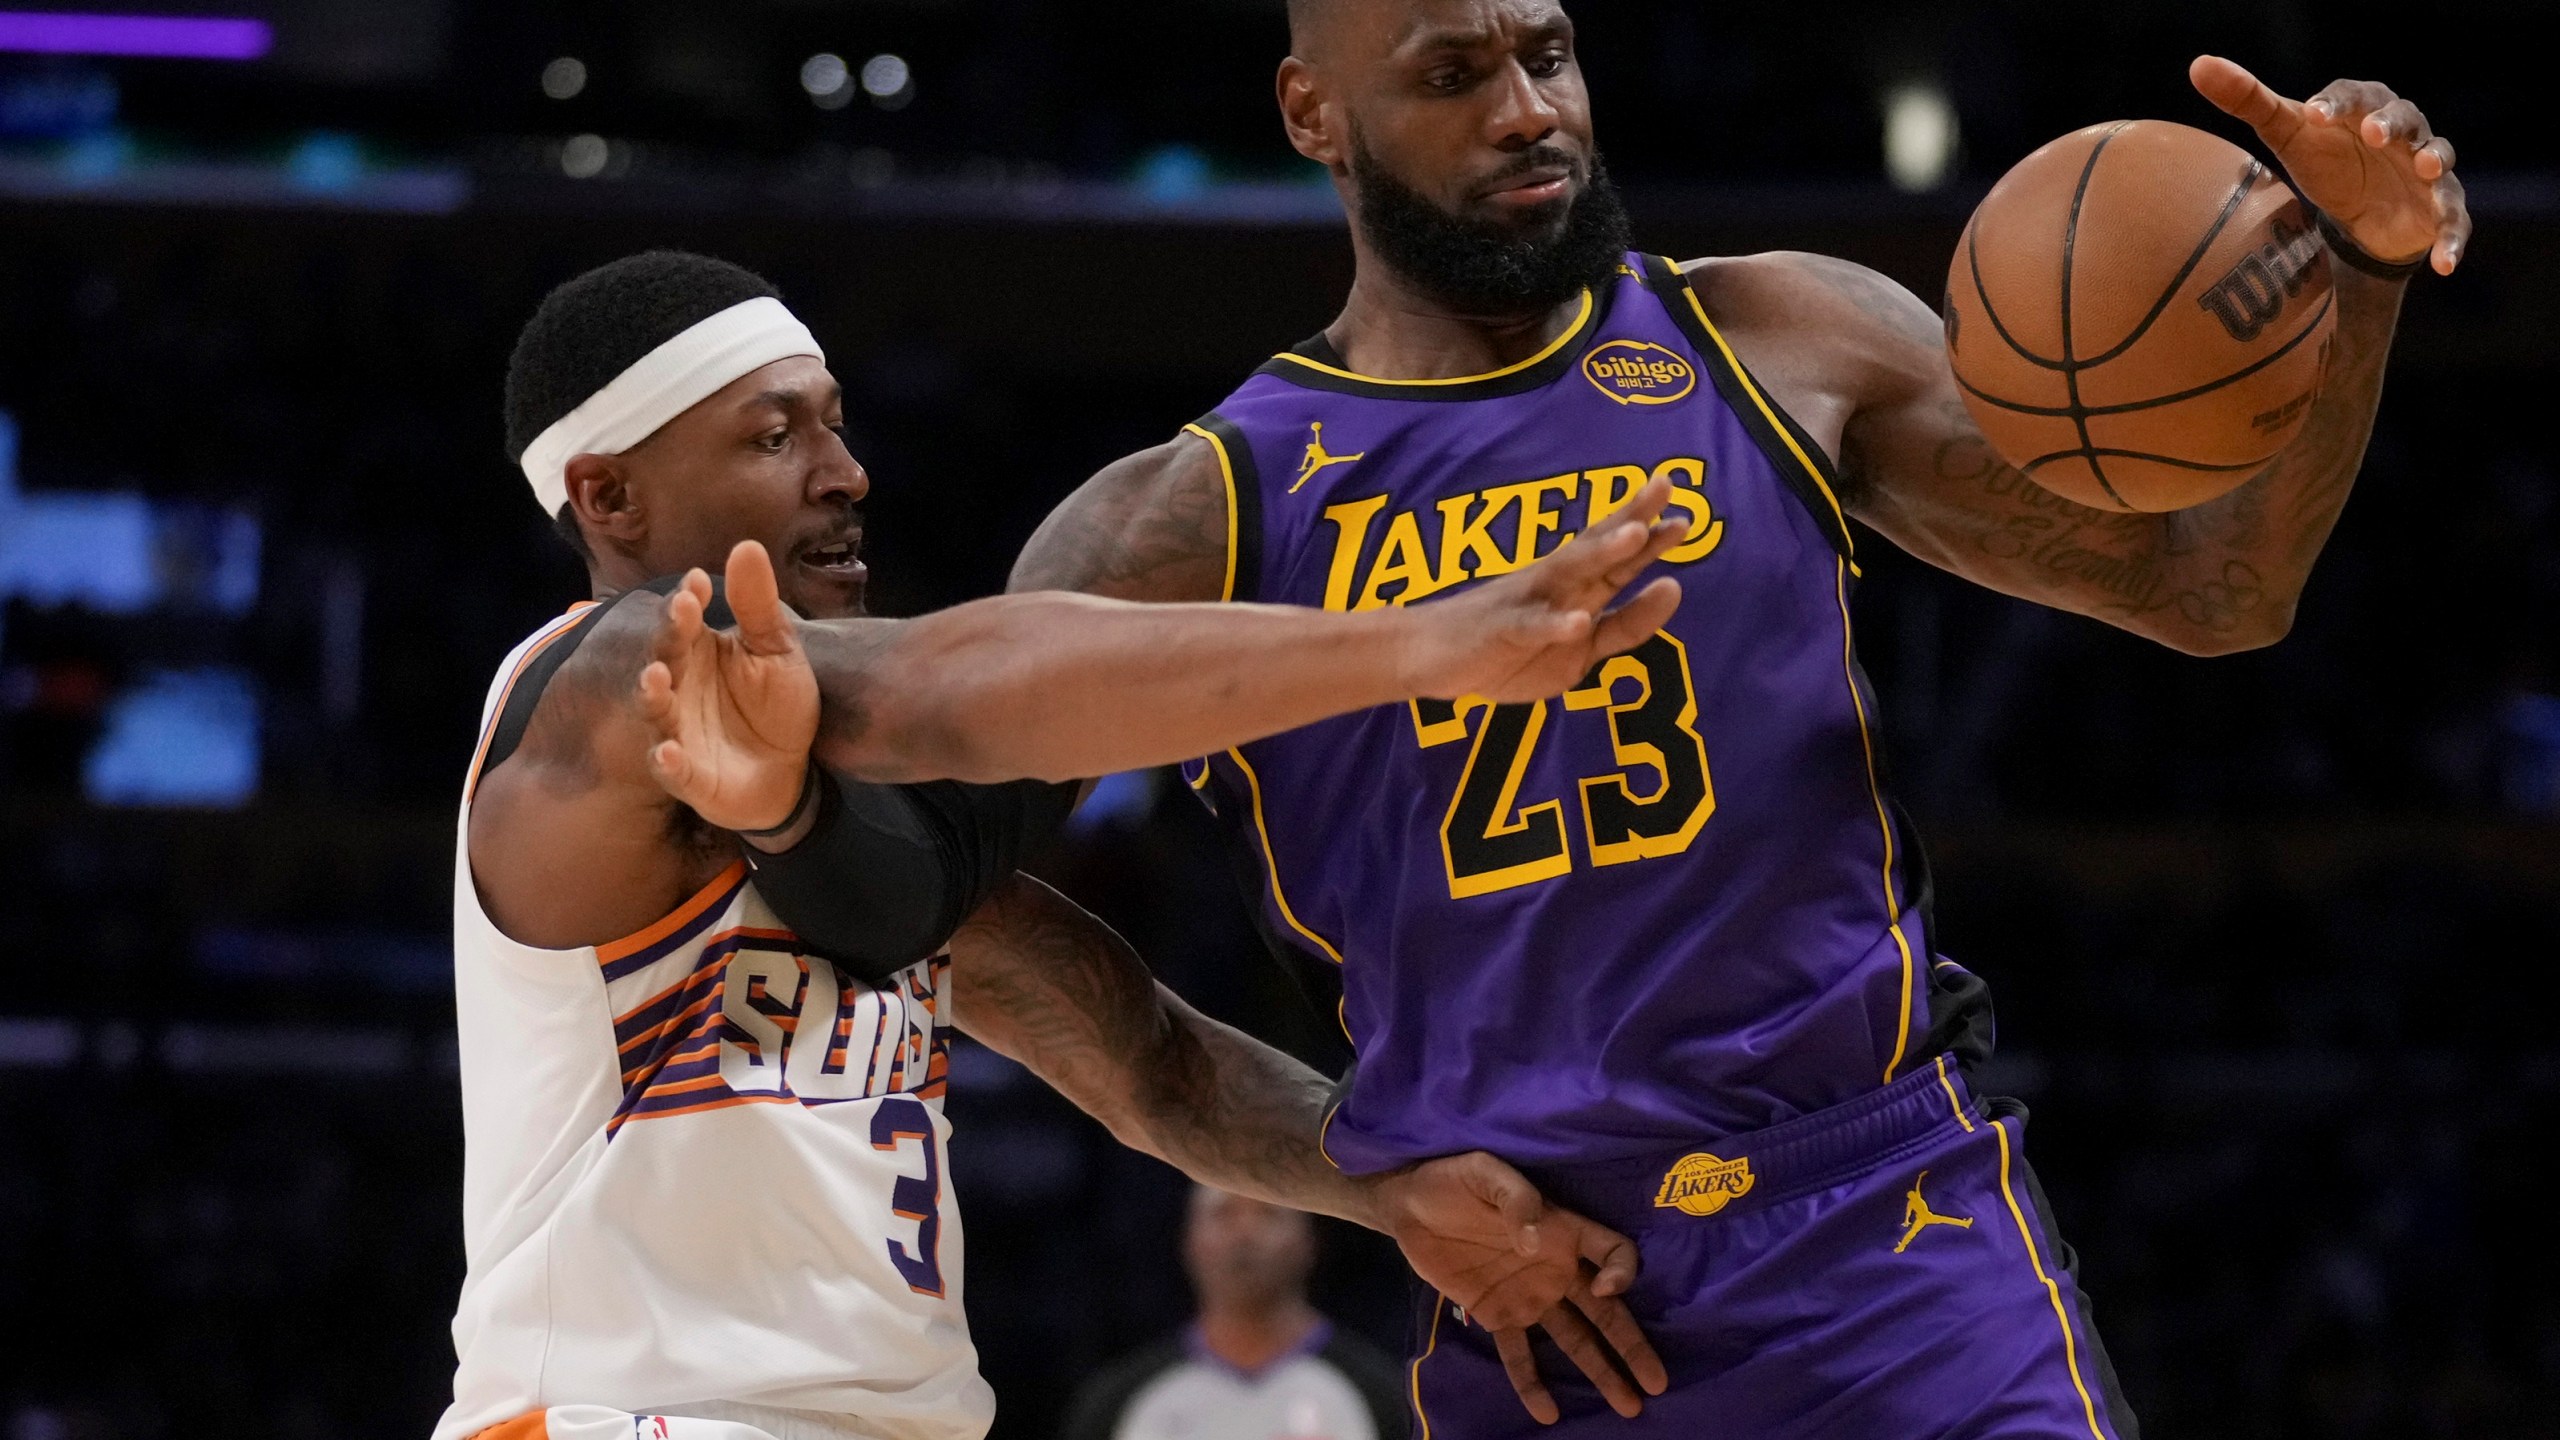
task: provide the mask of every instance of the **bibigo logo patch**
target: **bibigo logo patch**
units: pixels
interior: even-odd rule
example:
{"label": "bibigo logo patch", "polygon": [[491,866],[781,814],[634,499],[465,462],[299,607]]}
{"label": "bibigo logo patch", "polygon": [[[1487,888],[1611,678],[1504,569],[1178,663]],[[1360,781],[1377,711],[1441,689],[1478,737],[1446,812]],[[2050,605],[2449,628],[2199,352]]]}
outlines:
{"label": "bibigo logo patch", "polygon": [[1666,405],[1685,398],[1697,387],[1696,368],[1671,349],[1646,342],[1618,339],[1597,346],[1584,358],[1583,373],[1604,395],[1623,405]]}
{"label": "bibigo logo patch", "polygon": [[1712,1154],[1700,1152],[1684,1156],[1666,1173],[1654,1203],[1659,1208],[1674,1208],[1693,1216],[1711,1216],[1751,1190],[1755,1182],[1748,1157],[1728,1162]]}

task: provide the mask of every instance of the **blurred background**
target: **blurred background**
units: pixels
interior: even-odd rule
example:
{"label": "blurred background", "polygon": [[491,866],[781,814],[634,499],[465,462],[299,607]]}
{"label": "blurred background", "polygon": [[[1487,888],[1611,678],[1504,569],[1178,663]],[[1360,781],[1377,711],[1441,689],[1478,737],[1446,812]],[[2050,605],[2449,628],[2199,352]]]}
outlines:
{"label": "blurred background", "polygon": [[[1208,410],[1256,361],[1328,322],[1350,271],[1332,191],[1279,137],[1269,78],[1286,45],[1278,0],[508,0],[139,0],[129,17],[0,10],[0,871],[0,952],[0,1306],[0,1438],[423,1436],[449,1393],[460,1155],[447,940],[453,808],[486,680],[511,643],[584,591],[500,450],[499,385],[512,335],[549,286],[652,244],[706,249],[772,275],[832,351],[869,470],[874,605],[905,615],[995,591],[1038,518],[1096,467]],[[1903,798],[1935,845],[1942,946],[1993,982],[2004,1043],[1981,1087],[2032,1102],[2036,1156],[2134,1402],[2157,1437],[2560,1436],[2560,1268],[2544,1227],[2560,1100],[2560,461],[2545,409],[2560,347],[2560,190],[2526,4],[2482,0],[2447,18],[2360,0],[1702,4],[1593,0],[1578,8],[1603,139],[1650,249],[1685,255],[1806,247],[1864,260],[1934,298],[1956,233],[1989,180],[2047,137],[2122,115],[2216,123],[2182,78],[2191,54],[2220,49],[2297,95],[2341,74],[2389,80],[2459,142],[2481,233],[2462,277],[2416,284],[2366,476],[2284,646],[2204,663],[1982,593],[1873,548],[1859,619]],[[1048,1436],[1077,1380],[1187,1313],[1173,1249],[1182,1189],[1000,1059],[964,1046],[952,1075],[972,1312],[1008,1440]],[[1206,820],[1161,777],[1120,777],[1040,870],[1122,928],[1184,994],[1325,1066],[1340,1063],[1313,1006],[1259,949]],[[1333,1230],[1317,1297],[1344,1324],[1401,1347],[1405,1280],[1391,1248]]]}

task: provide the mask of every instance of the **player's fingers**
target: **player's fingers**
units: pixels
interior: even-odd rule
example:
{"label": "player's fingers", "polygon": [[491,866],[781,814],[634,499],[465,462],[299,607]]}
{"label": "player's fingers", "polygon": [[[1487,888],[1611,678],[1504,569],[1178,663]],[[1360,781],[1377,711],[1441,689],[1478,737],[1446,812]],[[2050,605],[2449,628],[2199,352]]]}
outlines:
{"label": "player's fingers", "polygon": [[1642,1412],[1642,1397],[1612,1359],[1608,1344],[1579,1310],[1570,1305],[1559,1305],[1547,1313],[1540,1324],[1550,1338],[1590,1381],[1614,1411],[1624,1418],[1634,1418]]}
{"label": "player's fingers", "polygon": [[1513,1167],[1489,1153],[1479,1152],[1468,1157],[1467,1183],[1481,1200],[1494,1208],[1512,1234],[1514,1248],[1524,1257],[1537,1257],[1543,1245],[1542,1223],[1548,1214],[1543,1194]]}
{"label": "player's fingers", "polygon": [[639,704],[644,718],[661,736],[671,734],[676,728],[676,701],[670,667],[663,661],[652,661],[641,673],[639,685]]}
{"label": "player's fingers", "polygon": [[1621,1295],[1632,1285],[1640,1269],[1640,1255],[1634,1242],[1618,1232],[1577,1215],[1577,1254],[1596,1271],[1590,1282],[1591,1291],[1600,1298]]}
{"label": "player's fingers", "polygon": [[1628,1373],[1647,1394],[1660,1396],[1668,1387],[1667,1370],[1625,1303],[1618,1298],[1596,1296],[1580,1286],[1569,1296],[1573,1305],[1591,1322]]}
{"label": "player's fingers", "polygon": [[2279,96],[2245,68],[2225,58],[2209,55],[2199,57],[2190,65],[2190,80],[2199,93],[2226,113],[2253,127],[2272,145],[2289,136],[2303,123],[2302,107]]}
{"label": "player's fingers", "polygon": [[[708,576],[698,569],[690,572],[668,600],[663,613],[664,617],[653,646],[656,658],[673,666],[703,632],[703,604],[708,592]],[[693,581],[702,581],[702,590],[697,593]]]}
{"label": "player's fingers", "polygon": [[2456,166],[2456,152],[2451,142],[2442,136],[2434,136],[2424,143],[2413,158],[2413,167],[2420,178],[2433,181],[2450,174]]}
{"label": "player's fingers", "polygon": [[2439,219],[2438,239],[2431,252],[2432,267],[2441,275],[2451,275],[2464,258],[2473,229],[2464,188],[2458,176],[2448,173],[2436,182],[2435,190]]}
{"label": "player's fingers", "polygon": [[2360,129],[2361,136],[2369,146],[2380,148],[2396,143],[2416,150],[2434,137],[2422,112],[2406,99],[2394,99],[2366,116]]}
{"label": "player's fingers", "polygon": [[2331,83],[2306,102],[2307,118],[2311,123],[2360,127],[2366,117],[2388,105],[2396,97],[2389,87],[2373,82],[2341,79]]}
{"label": "player's fingers", "polygon": [[1611,599],[1667,553],[1691,539],[1690,518],[1685,515],[1661,518],[1646,533],[1644,543],[1634,554],[1614,567],[1606,577]]}
{"label": "player's fingers", "polygon": [[650,769],[662,787],[672,795],[682,796],[693,778],[693,765],[690,757],[679,743],[669,740],[652,746],[648,755]]}
{"label": "player's fingers", "polygon": [[1663,627],[1678,609],[1682,593],[1679,581],[1666,576],[1651,583],[1627,602],[1603,617],[1591,636],[1591,654],[1594,662],[1635,648]]}
{"label": "player's fingers", "polygon": [[778,593],[778,580],[769,554],[758,541],[742,541],[731,551],[726,565],[727,596],[741,642],[751,655],[788,654],[796,643],[796,631]]}
{"label": "player's fingers", "polygon": [[1604,580],[1614,569],[1642,551],[1649,541],[1651,527],[1668,504],[1671,488],[1667,479],[1657,479],[1644,486],[1626,505],[1542,562],[1548,574],[1566,587],[1578,587],[1587,582]]}
{"label": "player's fingers", "polygon": [[1537,1371],[1534,1354],[1525,1331],[1516,1328],[1494,1331],[1496,1347],[1508,1379],[1525,1408],[1542,1425],[1554,1425],[1560,1418],[1560,1411]]}

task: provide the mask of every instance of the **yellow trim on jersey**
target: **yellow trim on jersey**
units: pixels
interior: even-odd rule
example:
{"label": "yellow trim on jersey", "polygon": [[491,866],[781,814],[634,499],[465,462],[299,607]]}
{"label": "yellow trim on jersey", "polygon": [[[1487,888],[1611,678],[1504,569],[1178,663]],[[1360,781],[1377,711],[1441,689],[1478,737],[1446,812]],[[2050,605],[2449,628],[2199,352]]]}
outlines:
{"label": "yellow trim on jersey", "polygon": [[2004,1198],[2026,1248],[2036,1279],[2047,1291],[2064,1339],[2066,1362],[2075,1389],[2082,1400],[2089,1431],[2094,1440],[2107,1440],[2096,1415],[2094,1401],[2081,1377],[2074,1332],[2056,1285],[2044,1269],[2033,1237],[2013,1192],[2010,1181],[2011,1147],[2005,1124],[1994,1122],[1992,1127],[2000,1146],[2000,1183]]}
{"label": "yellow trim on jersey", "polygon": [[1344,963],[1343,956],[1337,948],[1310,929],[1296,917],[1283,892],[1264,812],[1262,789],[1256,772],[1238,748],[1227,751],[1247,779],[1254,822],[1260,837],[1275,906],[1290,927],[1318,947],[1339,966]]}
{"label": "yellow trim on jersey", "polygon": [[[1760,390],[1731,347],[1708,316],[1692,284],[1682,286],[1688,303],[1736,378],[1822,494],[1839,521],[1842,533],[1854,552],[1854,537],[1850,535],[1843,509],[1836,495],[1823,476],[1821,468],[1804,450],[1772,404]],[[1862,575],[1851,556],[1850,571]],[[1677,262],[1668,262],[1677,273]]]}
{"label": "yellow trim on jersey", "polygon": [[1945,1056],[1936,1057],[1935,1064],[1939,1081],[1949,1100],[1952,1112],[1967,1133],[1972,1133],[1976,1127],[1965,1114],[1947,1071]]}
{"label": "yellow trim on jersey", "polygon": [[1845,589],[1849,566],[1844,558],[1836,566],[1836,592],[1843,625],[1844,673],[1859,724],[1870,792],[1883,842],[1882,886],[1888,913],[1888,927],[1901,954],[1902,981],[1895,1048],[1882,1077],[1885,1084],[1891,1083],[1907,1051],[1914,987],[1914,955],[1902,925],[1902,914],[1893,877],[1894,836],[1876,771],[1875,748],[1869,723],[1856,679],[1850,613]]}
{"label": "yellow trim on jersey", "polygon": [[1320,1123],[1319,1134],[1319,1154],[1339,1172],[1341,1168],[1339,1161],[1330,1155],[1327,1145],[1330,1127],[1344,1102],[1338,1100],[1328,1107]]}
{"label": "yellow trim on jersey", "polygon": [[1416,1440],[1431,1440],[1431,1425],[1422,1403],[1419,1375],[1422,1364],[1436,1352],[1437,1338],[1442,1316],[1449,1307],[1445,1296],[1435,1295],[1433,1318],[1425,1350],[1410,1365],[1410,1389],[1416,1417],[1420,1422],[1420,1433]]}
{"label": "yellow trim on jersey", "polygon": [[1207,440],[1216,452],[1221,468],[1226,500],[1226,540],[1225,572],[1220,602],[1225,604],[1234,600],[1240,548],[1238,531],[1240,510],[1233,462],[1225,444],[1216,434],[1196,423],[1184,426],[1185,431]]}
{"label": "yellow trim on jersey", "polygon": [[1581,309],[1572,325],[1554,341],[1533,356],[1504,368],[1476,375],[1442,379],[1390,379],[1362,374],[1323,363],[1292,352],[1282,352],[1275,359],[1299,365],[1334,377],[1378,385],[1417,387],[1448,387],[1496,380],[1533,368],[1551,358],[1584,332],[1597,309],[1594,292],[1587,288],[1582,292]]}

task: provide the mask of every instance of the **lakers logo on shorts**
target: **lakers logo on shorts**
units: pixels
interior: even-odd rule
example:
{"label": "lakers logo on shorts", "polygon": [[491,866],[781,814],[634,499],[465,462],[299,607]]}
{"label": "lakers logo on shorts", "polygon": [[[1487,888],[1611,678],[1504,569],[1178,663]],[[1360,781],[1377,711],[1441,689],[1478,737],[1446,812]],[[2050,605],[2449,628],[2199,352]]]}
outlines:
{"label": "lakers logo on shorts", "polygon": [[1671,349],[1650,343],[1621,339],[1595,346],[1581,366],[1587,379],[1605,395],[1622,405],[1667,405],[1687,397],[1696,387],[1697,375],[1693,366]]}
{"label": "lakers logo on shorts", "polygon": [[1673,1208],[1693,1216],[1710,1216],[1750,1191],[1756,1181],[1748,1157],[1730,1161],[1702,1152],[1683,1156],[1665,1176],[1654,1202],[1657,1208]]}

